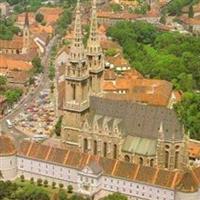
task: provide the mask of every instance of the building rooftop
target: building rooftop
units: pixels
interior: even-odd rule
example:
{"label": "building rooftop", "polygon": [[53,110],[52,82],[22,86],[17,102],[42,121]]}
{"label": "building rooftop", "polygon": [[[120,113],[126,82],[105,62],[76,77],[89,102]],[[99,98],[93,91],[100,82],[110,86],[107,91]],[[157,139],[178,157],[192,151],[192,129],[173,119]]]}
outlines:
{"label": "building rooftop", "polygon": [[102,169],[104,175],[119,178],[126,179],[139,182],[158,186],[171,189],[176,189],[183,192],[194,192],[200,185],[200,168],[196,168],[192,170],[184,171],[177,170],[175,171],[170,171],[156,168],[148,167],[143,166],[131,163],[101,157],[83,153],[78,152],[67,149],[61,149],[36,143],[29,141],[23,141],[20,146],[19,152],[19,156],[21,156],[30,159],[34,159],[39,160],[43,162],[49,162],[81,170],[85,167],[91,165],[92,162],[96,164],[92,164],[92,168],[98,167],[92,170],[99,173]]}
{"label": "building rooftop", "polygon": [[117,124],[119,125],[113,124],[112,127],[117,126],[121,133],[126,136],[130,135],[135,136],[151,139],[158,139],[158,132],[161,122],[163,122],[163,128],[164,126],[163,133],[166,140],[176,140],[181,141],[183,138],[183,128],[174,110],[161,106],[143,105],[145,104],[136,103],[125,100],[121,100],[111,99],[104,97],[96,97],[92,96],[90,99],[90,109],[91,111],[88,117],[88,124],[93,127],[93,124],[97,122],[99,127],[101,128],[103,121],[108,117],[114,120],[118,119],[121,122]]}
{"label": "building rooftop", "polygon": [[7,136],[3,135],[0,135],[0,156],[7,156],[11,155],[16,154],[16,149],[14,144],[11,138]]}

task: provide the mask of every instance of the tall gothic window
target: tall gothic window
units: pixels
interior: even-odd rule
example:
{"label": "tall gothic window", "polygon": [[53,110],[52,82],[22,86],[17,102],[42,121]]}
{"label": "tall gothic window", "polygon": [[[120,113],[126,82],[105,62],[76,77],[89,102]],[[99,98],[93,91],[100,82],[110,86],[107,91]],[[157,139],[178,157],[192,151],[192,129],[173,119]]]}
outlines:
{"label": "tall gothic window", "polygon": [[107,155],[107,143],[105,141],[103,144],[103,156],[106,157]]}
{"label": "tall gothic window", "polygon": [[113,146],[113,158],[116,159],[117,159],[117,145],[115,143]]}
{"label": "tall gothic window", "polygon": [[94,155],[97,155],[97,141],[95,140],[94,139],[93,148]]}
{"label": "tall gothic window", "polygon": [[139,164],[142,165],[143,165],[143,158],[141,156],[139,159]]}
{"label": "tall gothic window", "polygon": [[165,151],[165,168],[168,168],[169,166],[169,152],[167,151]]}
{"label": "tall gothic window", "polygon": [[178,168],[178,165],[179,153],[177,150],[175,153],[175,168]]}
{"label": "tall gothic window", "polygon": [[154,159],[151,159],[150,162],[150,167],[153,167],[154,165]]}
{"label": "tall gothic window", "polygon": [[84,152],[87,152],[88,150],[88,141],[86,137],[83,142],[84,144],[83,143],[83,148]]}

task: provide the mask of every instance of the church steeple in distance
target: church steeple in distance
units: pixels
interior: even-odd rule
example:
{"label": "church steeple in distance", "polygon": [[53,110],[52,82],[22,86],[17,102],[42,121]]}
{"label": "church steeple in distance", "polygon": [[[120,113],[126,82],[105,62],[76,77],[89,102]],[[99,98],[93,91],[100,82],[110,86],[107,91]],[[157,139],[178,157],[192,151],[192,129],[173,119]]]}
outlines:
{"label": "church steeple in distance", "polygon": [[24,22],[23,33],[23,46],[22,53],[24,54],[28,53],[30,46],[30,38],[29,23],[29,18],[28,13],[26,10]]}
{"label": "church steeple in distance", "polygon": [[26,10],[25,16],[24,27],[29,27],[29,19],[28,12]]}

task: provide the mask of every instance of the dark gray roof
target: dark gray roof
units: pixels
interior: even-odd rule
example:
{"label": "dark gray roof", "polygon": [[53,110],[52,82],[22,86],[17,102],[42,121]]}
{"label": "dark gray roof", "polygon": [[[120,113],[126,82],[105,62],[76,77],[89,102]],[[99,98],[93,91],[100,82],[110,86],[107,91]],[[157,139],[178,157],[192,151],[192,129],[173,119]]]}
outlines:
{"label": "dark gray roof", "polygon": [[88,120],[90,124],[96,115],[109,116],[107,117],[122,119],[121,123],[119,123],[120,129],[125,136],[130,135],[146,138],[153,139],[158,139],[158,133],[161,122],[162,122],[164,135],[165,140],[172,140],[170,139],[181,140],[183,137],[183,131],[181,123],[180,123],[174,110],[165,107],[157,106],[145,105],[128,101],[117,100],[113,100],[100,97],[90,96],[90,114]]}

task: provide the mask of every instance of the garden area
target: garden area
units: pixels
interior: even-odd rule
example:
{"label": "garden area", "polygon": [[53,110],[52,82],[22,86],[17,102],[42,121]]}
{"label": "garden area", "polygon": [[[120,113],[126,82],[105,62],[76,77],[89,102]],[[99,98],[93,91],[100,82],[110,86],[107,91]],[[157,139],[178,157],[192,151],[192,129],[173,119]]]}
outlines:
{"label": "garden area", "polygon": [[29,180],[25,180],[24,176],[22,175],[17,179],[13,182],[9,181],[0,181],[0,200],[77,200],[75,199],[80,200],[85,199],[73,193],[73,188],[70,184],[65,190],[64,187],[63,183],[57,184],[54,182],[50,183],[46,180],[40,179],[34,179],[33,177]]}
{"label": "garden area", "polygon": [[[37,179],[35,180],[33,177],[29,180],[25,180],[25,177],[22,175],[17,179],[13,182],[9,181],[0,181],[0,200],[88,200],[91,198],[81,196],[73,192],[73,187],[69,184],[67,188],[64,188],[64,185],[61,183],[57,185],[54,181],[50,184],[47,180]],[[126,197],[119,193],[114,193],[110,195],[109,195],[102,199],[103,200],[127,200],[127,197]]]}

